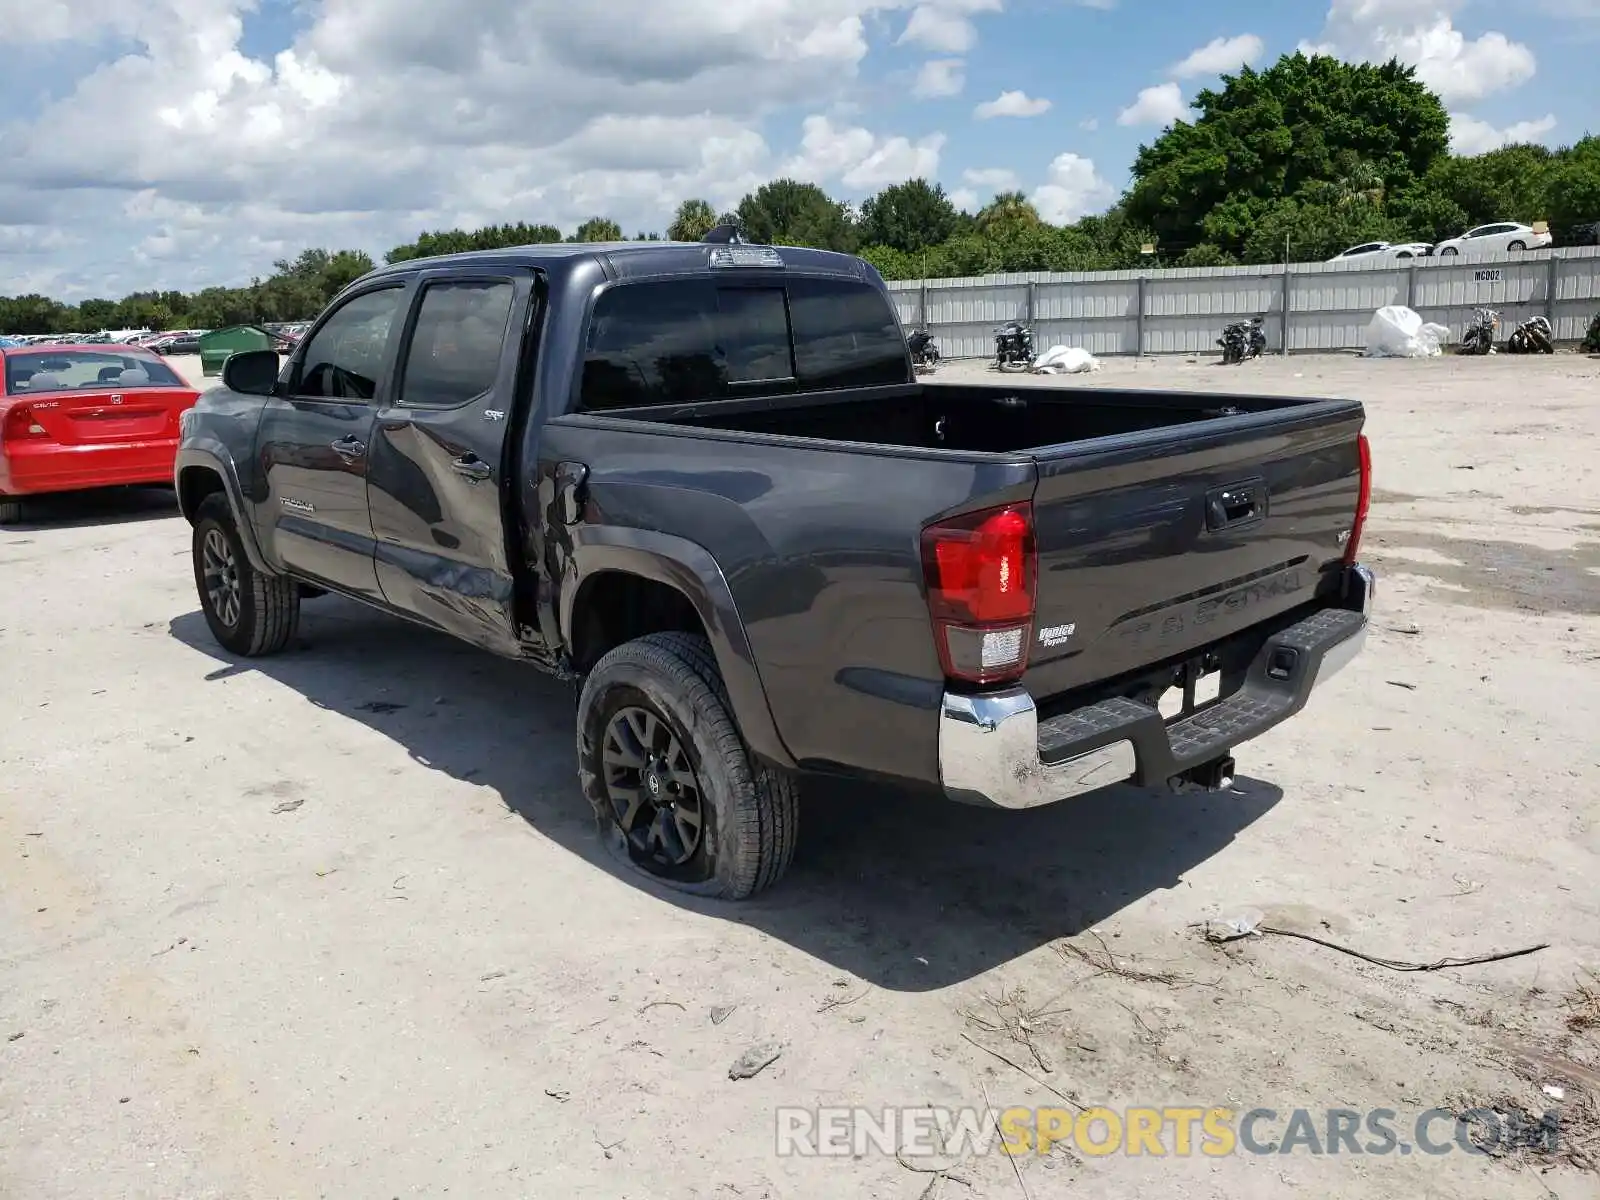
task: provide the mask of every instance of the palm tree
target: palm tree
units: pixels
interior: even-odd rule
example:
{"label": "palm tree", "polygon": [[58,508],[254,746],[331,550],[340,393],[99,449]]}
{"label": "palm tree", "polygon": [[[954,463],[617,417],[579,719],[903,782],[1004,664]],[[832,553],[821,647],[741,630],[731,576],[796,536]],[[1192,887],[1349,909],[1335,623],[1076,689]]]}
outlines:
{"label": "palm tree", "polygon": [[1355,203],[1381,204],[1385,193],[1385,181],[1380,171],[1371,162],[1361,161],[1347,165],[1335,183],[1338,193],[1337,203],[1343,208]]}
{"label": "palm tree", "polygon": [[980,211],[976,219],[977,228],[984,233],[995,227],[1009,225],[1040,225],[1042,220],[1037,210],[1021,191],[998,193],[990,204]]}
{"label": "palm tree", "polygon": [[697,242],[717,224],[716,210],[704,199],[691,198],[683,201],[678,207],[667,232],[668,239],[675,241]]}

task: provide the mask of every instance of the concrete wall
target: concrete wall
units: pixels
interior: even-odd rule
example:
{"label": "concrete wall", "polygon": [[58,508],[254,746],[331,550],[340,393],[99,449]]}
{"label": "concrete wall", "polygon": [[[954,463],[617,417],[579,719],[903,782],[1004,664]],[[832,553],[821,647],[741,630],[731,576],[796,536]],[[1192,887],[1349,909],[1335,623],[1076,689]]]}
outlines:
{"label": "concrete wall", "polygon": [[1210,353],[1226,322],[1265,313],[1270,351],[1302,351],[1360,349],[1374,309],[1400,303],[1449,328],[1457,340],[1478,306],[1499,309],[1508,329],[1533,314],[1550,318],[1558,341],[1579,341],[1600,305],[1600,247],[1509,254],[1418,259],[1387,264],[1329,263],[1084,273],[1036,273],[890,283],[903,324],[930,326],[945,357],[986,357],[993,353],[993,327],[1013,319],[1031,322],[1039,350],[1058,344],[1081,346],[1097,355]]}

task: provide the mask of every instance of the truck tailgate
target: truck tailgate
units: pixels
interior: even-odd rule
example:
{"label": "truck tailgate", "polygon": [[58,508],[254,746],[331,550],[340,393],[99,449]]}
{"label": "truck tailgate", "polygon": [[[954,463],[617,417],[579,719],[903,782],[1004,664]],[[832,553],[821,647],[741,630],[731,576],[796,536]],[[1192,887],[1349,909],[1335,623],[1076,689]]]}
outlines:
{"label": "truck tailgate", "polygon": [[1362,407],[1353,401],[1319,401],[1290,409],[1252,413],[1120,437],[1104,451],[1087,442],[1042,449],[1035,454],[1039,476],[1033,503],[1038,559],[1036,622],[1025,685],[1041,699],[1176,658],[1338,589],[1340,565],[1359,499]]}

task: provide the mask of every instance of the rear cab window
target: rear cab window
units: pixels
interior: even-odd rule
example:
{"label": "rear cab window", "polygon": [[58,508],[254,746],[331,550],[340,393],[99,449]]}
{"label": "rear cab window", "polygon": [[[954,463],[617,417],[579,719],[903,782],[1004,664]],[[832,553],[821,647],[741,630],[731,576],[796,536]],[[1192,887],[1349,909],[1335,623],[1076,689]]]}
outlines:
{"label": "rear cab window", "polygon": [[796,276],[778,282],[767,276],[746,283],[696,277],[614,285],[597,298],[588,332],[578,409],[589,412],[908,382],[905,342],[893,309],[880,291],[864,282],[844,278]]}
{"label": "rear cab window", "polygon": [[169,367],[157,358],[104,352],[54,349],[40,352],[7,352],[5,356],[5,391],[12,396],[86,389],[160,387],[185,387],[189,386]]}

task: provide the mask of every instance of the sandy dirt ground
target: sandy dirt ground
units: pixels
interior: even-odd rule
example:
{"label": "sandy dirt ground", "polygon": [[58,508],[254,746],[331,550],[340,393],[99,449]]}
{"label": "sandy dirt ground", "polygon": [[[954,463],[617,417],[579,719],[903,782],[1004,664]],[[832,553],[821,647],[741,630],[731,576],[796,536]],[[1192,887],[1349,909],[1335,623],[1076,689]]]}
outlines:
{"label": "sandy dirt ground", "polygon": [[[1570,1199],[1599,1196],[1600,980],[1600,773],[1600,361],[1569,354],[1550,360],[1287,358],[1222,369],[1203,361],[1121,362],[1061,383],[1350,395],[1366,402],[1378,485],[1364,555],[1381,573],[1380,612],[1365,654],[1292,721],[1240,750],[1234,790],[1195,798],[1120,788],[1029,814],[993,814],[856,787],[810,787],[798,862],[781,887],[743,906],[692,901],[620,876],[597,845],[575,782],[571,691],[526,670],[336,599],[308,603],[299,648],[272,661],[232,662],[209,639],[192,591],[187,528],[162,491],[62,500],[0,534],[0,1116],[0,1195],[28,1200],[451,1196],[631,1200],[1265,1197]],[[1561,1112],[1557,1152],[1333,1154],[1093,1155],[1074,1145],[1013,1157],[779,1156],[775,1112],[782,1106],[985,1106],[1271,1108],[1254,1136],[1271,1144],[1302,1107],[1323,1141],[1327,1109],[1393,1109],[1399,1142],[1427,1109]],[[1549,943],[1547,950],[1492,965],[1407,974],[1276,933],[1213,946],[1192,925],[1254,909],[1270,924],[1392,959],[1429,961]],[[774,1040],[783,1053],[754,1079],[728,1078],[741,1053]],[[975,378],[981,367],[951,363],[943,378]]]}

